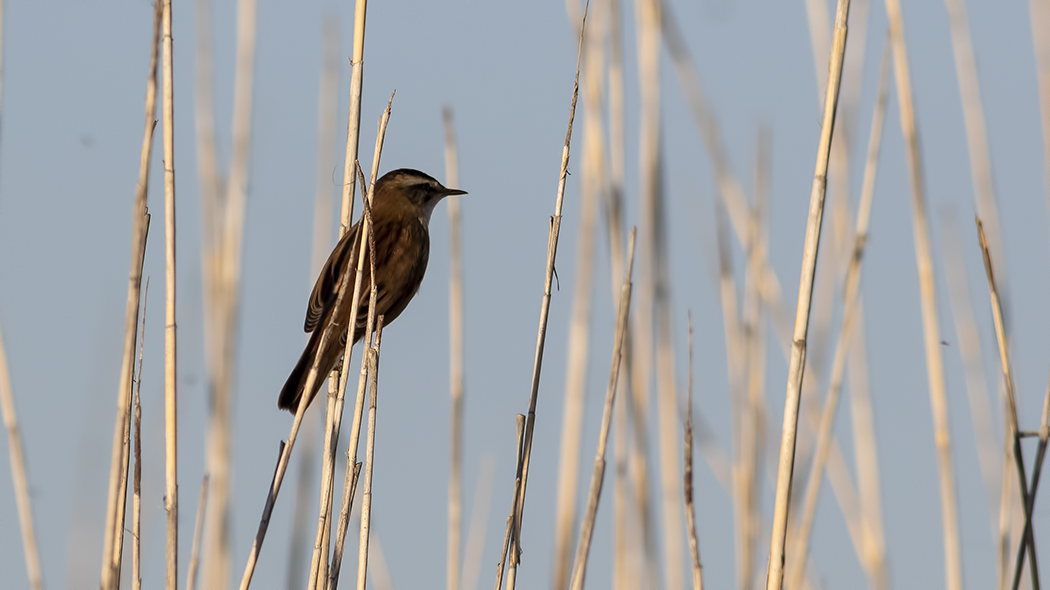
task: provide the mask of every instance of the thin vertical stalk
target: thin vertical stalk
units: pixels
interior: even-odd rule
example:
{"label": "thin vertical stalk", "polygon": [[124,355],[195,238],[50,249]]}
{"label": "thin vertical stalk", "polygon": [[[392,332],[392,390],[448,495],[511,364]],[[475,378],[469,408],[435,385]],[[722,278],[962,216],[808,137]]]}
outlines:
{"label": "thin vertical stalk", "polygon": [[204,515],[206,514],[209,484],[209,475],[205,473],[202,478],[201,487],[199,495],[192,542],[190,559],[187,572],[186,585],[187,590],[195,590],[197,578],[197,574],[202,536]]}
{"label": "thin vertical stalk", "polygon": [[843,315],[834,351],[830,381],[819,425],[813,460],[805,488],[802,514],[791,545],[796,552],[793,569],[789,572],[789,589],[801,588],[808,556],[811,533],[825,465],[829,455],[832,429],[843,382],[848,350],[855,318],[859,311],[859,289],[863,258],[868,236],[868,230],[879,151],[888,96],[887,88],[888,74],[888,53],[884,51],[883,55],[878,94],[872,121],[863,186],[855,227],[855,240],[846,274],[843,295]]}
{"label": "thin vertical stalk", "polygon": [[604,406],[586,510],[580,534],[572,580],[572,590],[583,590],[590,547],[604,478],[605,456],[610,428],[627,328],[632,284],[631,280],[634,259],[636,231],[632,229],[629,238],[627,254],[626,272],[621,290],[614,342],[614,349]]}
{"label": "thin vertical stalk", "polygon": [[911,182],[914,237],[920,288],[925,350],[934,426],[934,436],[938,457],[945,559],[946,587],[950,590],[958,590],[963,587],[954,470],[952,463],[948,412],[941,347],[934,274],[928,224],[924,181],[916,127],[907,54],[899,0],[885,0],[888,17],[902,132],[905,140]]}
{"label": "thin vertical stalk", "polygon": [[[357,317],[363,281],[366,253],[369,257],[370,276],[375,277],[374,233],[371,214],[375,188],[385,134],[391,112],[393,92],[379,122],[371,169],[371,176],[368,190],[363,199],[363,211],[360,223],[353,297],[349,303],[351,318]],[[356,462],[367,382],[368,366],[368,347],[363,345],[358,384],[349,446],[346,479],[350,478],[350,469]],[[329,517],[330,507],[323,505],[323,517],[319,521],[318,539],[324,534],[324,556],[319,555],[315,544],[315,561],[320,560],[322,566],[317,575],[317,587],[324,587],[326,578],[320,574],[328,570],[328,547],[332,523]],[[332,418],[334,422],[334,441],[338,441],[338,433],[349,372],[345,362],[339,380],[339,386]],[[372,282],[365,330],[366,340],[370,338],[375,326],[377,283]],[[350,359],[354,342],[351,336],[354,322],[349,324],[343,359]],[[322,482],[322,489],[328,488],[327,497],[331,497],[333,469],[328,478]],[[330,572],[327,584],[333,590],[337,582],[338,569]],[[357,170],[364,191],[364,178],[358,163]],[[336,578],[333,582],[330,577],[334,572]],[[310,580],[314,580],[313,566]],[[334,445],[329,451],[334,453]],[[366,237],[368,246],[364,247]],[[346,276],[350,276],[348,269]],[[334,455],[332,461],[334,468]]]}
{"label": "thin vertical stalk", "polygon": [[990,243],[992,259],[998,272],[998,283],[1005,296],[1008,291],[1006,277],[1005,252],[1000,229],[997,200],[994,184],[976,64],[969,26],[965,0],[945,0],[948,16],[952,45],[966,134],[976,210],[985,226]]}
{"label": "thin vertical stalk", "polygon": [[1048,203],[1048,212],[1050,212],[1050,7],[1045,0],[1029,0],[1029,8],[1036,68],[1036,76],[1038,88],[1041,122],[1044,150],[1044,172],[1046,176],[1044,189]]}
{"label": "thin vertical stalk", "polygon": [[[332,232],[333,204],[330,175],[333,167],[335,154],[332,149],[335,137],[339,74],[339,29],[338,22],[334,15],[329,14],[324,21],[322,37],[322,71],[320,79],[318,123],[318,162],[314,211],[313,246],[310,279],[317,277],[332,248]],[[317,435],[318,420],[308,420],[305,426],[293,521],[293,536],[288,573],[288,589],[300,588],[304,564],[303,550],[308,546],[306,540],[309,517],[309,503],[303,500],[309,492],[316,467],[314,447]],[[338,370],[329,373],[328,394],[329,404],[335,399],[338,385]],[[327,428],[329,415],[325,414],[320,420],[325,426],[325,438],[326,450],[331,446],[331,431]]]}
{"label": "thin vertical stalk", "polygon": [[[958,222],[953,212],[942,215],[942,232],[944,244],[946,278],[960,356],[963,361],[970,410],[981,473],[989,508],[991,531],[993,538],[998,537],[998,500],[1001,484],[1002,462],[993,419],[993,405],[989,396],[980,345],[978,330],[968,289],[968,280],[962,255],[963,247],[959,234]],[[1005,555],[998,551],[1000,555],[999,563],[1000,573],[1005,565]]]}
{"label": "thin vertical stalk", "polygon": [[512,503],[509,515],[506,522],[505,535],[502,546],[500,561],[498,563],[495,584],[495,590],[500,590],[502,586],[505,568],[509,551],[512,559],[517,550],[513,545],[515,544],[514,537],[515,514],[517,510],[520,491],[520,484],[522,469],[524,434],[526,418],[523,414],[516,414],[516,430],[517,434],[515,447],[516,457],[515,483],[513,487]]}
{"label": "thin vertical stalk", "polygon": [[461,589],[466,590],[475,590],[479,579],[481,563],[486,533],[488,526],[494,479],[495,461],[493,455],[485,455],[482,459],[472,503],[472,510],[466,543],[462,569],[462,580]]}
{"label": "thin vertical stalk", "polygon": [[512,514],[513,530],[511,558],[508,574],[508,589],[513,589],[517,566],[520,555],[520,537],[529,469],[543,356],[559,236],[570,152],[571,139],[579,88],[579,75],[589,2],[588,1],[581,24],[581,30],[568,124],[563,147],[554,214],[550,220],[544,290],[541,306],[533,371],[531,381],[529,404],[522,453],[520,482],[516,482],[518,489],[516,493],[516,504]]}
{"label": "thin vertical stalk", "polygon": [[788,379],[777,482],[769,564],[767,576],[767,590],[778,590],[782,587],[785,561],[785,542],[798,421],[799,405],[803,381],[806,344],[814,277],[820,238],[829,157],[846,43],[849,0],[838,0],[832,50],[829,62],[830,77],[825,96],[820,140],[810,201],[793,340]]}
{"label": "thin vertical stalk", "polygon": [[[145,97],[145,120],[139,172],[133,205],[131,259],[125,320],[125,332],[120,382],[118,387],[117,408],[111,459],[111,468],[107,501],[107,513],[103,545],[103,558],[100,579],[100,589],[109,590],[119,584],[119,562],[122,553],[116,550],[118,536],[123,536],[123,524],[117,529],[118,517],[123,523],[124,506],[120,490],[122,481],[126,482],[125,463],[125,425],[130,417],[132,402],[132,382],[142,281],[142,271],[149,220],[146,210],[150,159],[151,159],[157,86],[158,56],[161,27],[159,6],[155,9],[150,68]],[[5,424],[8,413],[5,408]]]}
{"label": "thin vertical stalk", "polygon": [[572,539],[577,523],[577,493],[581,453],[593,285],[595,232],[597,220],[597,208],[602,182],[603,146],[600,95],[603,84],[603,30],[601,20],[605,6],[599,2],[590,14],[591,24],[583,41],[584,52],[582,62],[584,109],[582,171],[580,186],[580,214],[574,291],[569,329],[566,377],[563,404],[560,451],[557,485],[553,553],[553,589],[562,590],[567,587],[572,563]]}
{"label": "thin vertical stalk", "polygon": [[692,426],[694,369],[693,352],[693,328],[691,312],[688,318],[689,377],[684,432],[684,494],[690,554],[692,565],[693,590],[702,590],[703,584],[702,567],[699,554],[699,544],[696,527],[693,488],[693,430]]}
{"label": "thin vertical stalk", "polygon": [[[357,590],[365,590],[367,574],[368,550],[369,546],[373,467],[378,391],[378,377],[380,350],[384,316],[380,314],[376,320],[375,339],[375,345],[369,349],[367,358],[370,390],[365,465],[364,487],[362,497],[362,505],[360,519],[361,523],[357,579]],[[373,285],[370,307],[370,315],[374,314],[376,290]],[[374,249],[371,243],[369,249],[373,251],[372,258],[372,267],[374,271]]]}
{"label": "thin vertical stalk", "polygon": [[1007,403],[1006,416],[1008,429],[1007,436],[1013,443],[1013,451],[1021,495],[1022,505],[1026,511],[1026,523],[1022,535],[1022,546],[1018,552],[1013,584],[1015,590],[1019,587],[1026,547],[1031,556],[1030,563],[1033,588],[1038,590],[1039,580],[1034,541],[1030,520],[1030,497],[1022,451],[1016,404],[1016,400],[1010,358],[1008,341],[1006,337],[1002,306],[993,269],[993,263],[982,221],[979,217],[976,222],[988,284],[994,324]]}
{"label": "thin vertical stalk", "polygon": [[165,338],[165,445],[166,469],[165,506],[167,514],[166,547],[166,590],[175,590],[177,586],[178,512],[177,469],[177,382],[176,283],[176,230],[175,207],[173,71],[172,24],[171,0],[163,0],[163,100],[165,219],[166,285]]}
{"label": "thin vertical stalk", "polygon": [[[141,440],[141,391],[145,328],[146,306],[148,295],[149,278],[147,277],[143,298],[139,340],[139,347],[138,368],[136,372],[133,415],[134,437],[133,449],[134,457],[133,486],[132,519],[132,582],[133,590],[141,590]],[[156,3],[155,7],[159,9],[161,3]],[[4,361],[0,357],[0,364]]]}
{"label": "thin vertical stalk", "polygon": [[25,556],[27,576],[31,590],[42,590],[43,584],[38,547],[36,539],[25,459],[22,446],[22,439],[15,408],[7,359],[4,347],[2,333],[0,333],[0,407],[7,435],[10,464],[21,531],[23,549]]}
{"label": "thin vertical stalk", "polygon": [[[462,524],[462,482],[464,385],[463,370],[463,280],[459,199],[449,199],[448,206],[449,230],[449,363],[451,409],[450,414],[450,464],[448,490],[447,554],[446,573],[446,590],[459,590],[461,573],[459,568]],[[446,106],[443,111],[445,146],[446,187],[458,187],[458,159],[452,108]]]}

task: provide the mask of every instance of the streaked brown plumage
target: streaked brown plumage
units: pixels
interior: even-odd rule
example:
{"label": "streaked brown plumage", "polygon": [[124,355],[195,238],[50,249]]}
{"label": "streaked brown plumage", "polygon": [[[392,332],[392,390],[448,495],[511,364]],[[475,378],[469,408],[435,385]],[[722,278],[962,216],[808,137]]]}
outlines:
{"label": "streaked brown plumage", "polygon": [[[384,315],[385,326],[393,322],[407,306],[419,288],[427,266],[429,251],[428,223],[433,209],[443,197],[466,193],[457,189],[448,189],[425,173],[410,169],[399,169],[386,174],[376,182],[372,213],[376,254],[377,316]],[[335,367],[345,348],[351,306],[345,301],[339,317],[334,318],[337,298],[360,225],[360,220],[338,242],[321,271],[310,298],[304,329],[312,334],[306,347],[280,393],[277,406],[295,414],[311,367],[320,347],[324,327],[334,320],[333,331],[341,337],[330,337],[320,355],[318,378],[309,394],[311,402],[329,372]],[[371,278],[367,252],[354,335],[354,343],[362,338],[366,326]],[[351,265],[347,297],[351,297],[356,269]]]}

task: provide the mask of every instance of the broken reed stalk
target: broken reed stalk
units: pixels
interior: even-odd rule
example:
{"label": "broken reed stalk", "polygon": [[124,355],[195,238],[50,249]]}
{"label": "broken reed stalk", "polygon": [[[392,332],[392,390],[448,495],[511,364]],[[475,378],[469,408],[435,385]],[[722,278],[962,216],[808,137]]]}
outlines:
{"label": "broken reed stalk", "polygon": [[500,561],[498,562],[495,586],[495,590],[501,590],[506,562],[509,551],[512,560],[517,558],[513,557],[517,551],[515,538],[515,516],[517,509],[522,469],[524,433],[526,419],[523,414],[516,414],[516,469],[515,484],[513,488],[512,503],[509,515],[506,522],[505,535],[502,546]]}
{"label": "broken reed stalk", "polygon": [[[303,395],[300,400],[286,445],[282,442],[282,450],[268,495],[254,542],[250,552],[240,586],[240,590],[245,590],[249,587],[268,526],[270,517],[285,474],[292,449],[304,414],[310,399],[308,395]],[[343,304],[351,305],[351,317],[356,316],[362,277],[358,270],[354,291],[354,298],[352,302],[345,302],[349,281],[343,281],[336,302],[336,310],[332,317],[338,317]],[[319,376],[319,357],[314,359],[304,386],[304,391],[311,391]],[[325,326],[320,345],[318,350],[323,350],[329,339],[337,336],[333,334],[330,324]],[[381,120],[379,137],[377,137],[377,149],[380,145],[385,127],[385,122],[389,117],[390,103]],[[359,416],[363,398],[359,388],[357,415]],[[353,260],[352,256],[343,275],[348,277]],[[356,437],[351,438],[351,449],[356,452]],[[316,583],[316,571],[312,567],[311,578]],[[367,222],[364,222],[363,232],[368,233]],[[352,346],[352,338],[347,337],[348,346]],[[343,379],[341,390],[345,388],[345,379]],[[369,191],[368,199],[371,199],[373,191]],[[347,329],[353,329],[352,321]],[[320,549],[315,545],[315,554]],[[361,260],[356,268],[361,268]],[[359,417],[354,423],[359,425]],[[365,249],[361,248],[362,256]]]}
{"label": "broken reed stalk", "polygon": [[996,502],[1001,487],[1002,461],[993,422],[993,404],[989,396],[980,345],[978,330],[968,289],[969,284],[962,254],[964,250],[959,234],[958,221],[953,209],[948,209],[942,216],[943,249],[948,290],[960,356],[963,362],[967,393],[981,473],[989,508],[991,534],[996,539],[999,573],[1003,573],[1005,554],[1008,550],[1006,544],[1000,545],[998,538],[999,526]]}
{"label": "broken reed stalk", "polygon": [[976,210],[986,228],[992,251],[992,259],[998,272],[1000,285],[1005,296],[1007,290],[1005,252],[1000,228],[997,201],[993,178],[988,142],[977,74],[977,69],[968,20],[965,0],[945,0],[949,23],[952,45],[966,134]]}
{"label": "broken reed stalk", "polygon": [[[448,489],[447,555],[446,570],[446,590],[460,590],[460,558],[462,506],[463,411],[464,406],[463,351],[463,280],[459,199],[448,199],[449,235],[449,370],[451,407],[450,414],[450,463]],[[458,187],[458,158],[452,109],[447,105],[443,110],[445,149],[446,187]]]}
{"label": "broken reed stalk", "polygon": [[802,515],[790,545],[796,553],[793,559],[793,568],[789,569],[788,589],[801,589],[808,556],[811,533],[825,465],[828,459],[833,426],[843,383],[848,352],[854,321],[859,309],[860,294],[859,290],[863,256],[867,241],[874,185],[877,171],[878,157],[888,97],[888,52],[884,50],[882,60],[877,98],[871,126],[865,171],[855,229],[855,240],[845,278],[843,294],[843,313],[834,351],[830,380],[817,433],[814,457],[806,484]]}
{"label": "broken reed stalk", "polygon": [[[371,214],[375,188],[386,129],[390,116],[393,97],[392,92],[387,106],[379,121],[371,172],[371,177],[367,193],[363,195],[363,210],[359,225],[356,271],[353,298],[350,303],[350,317],[356,319],[359,307],[366,251],[370,261],[370,277],[375,277],[374,235]],[[357,392],[349,446],[346,479],[350,478],[350,469],[356,463],[368,371],[368,344],[375,326],[377,286],[370,278],[371,285]],[[332,524],[329,517],[330,509],[327,505],[323,521],[319,520],[319,527],[323,525],[325,542],[323,557],[315,552],[315,557],[323,562],[317,574],[317,587],[323,587],[329,574],[328,546]],[[341,373],[336,401],[335,425],[338,430],[349,372],[345,361]],[[355,323],[350,321],[343,359],[350,359],[353,345],[351,336]],[[364,191],[364,177],[358,162],[357,171]],[[331,479],[322,483],[331,489]],[[364,239],[368,240],[366,249]],[[348,264],[354,260],[352,255]]]}
{"label": "broken reed stalk", "polygon": [[[140,166],[133,207],[131,259],[125,321],[125,334],[112,453],[100,585],[101,590],[109,590],[119,585],[119,562],[122,554],[116,550],[118,536],[123,536],[123,519],[124,505],[121,501],[121,480],[126,482],[125,463],[125,425],[130,417],[132,401],[132,380],[142,281],[142,271],[149,221],[147,210],[147,196],[153,132],[157,123],[154,119],[157,88],[158,55],[161,29],[161,11],[158,6],[155,10],[149,75],[146,88],[144,133],[140,157]],[[118,517],[121,524],[117,529]]]}
{"label": "broken reed stalk", "polygon": [[166,590],[177,590],[178,518],[177,463],[177,380],[176,283],[176,234],[174,156],[174,134],[172,16],[171,0],[163,0],[163,116],[164,157],[166,281],[165,344],[165,507],[167,515],[166,540]]}
{"label": "broken reed stalk", "polygon": [[31,590],[42,590],[43,585],[39,553],[32,513],[32,508],[25,459],[22,447],[22,439],[15,408],[8,365],[1,331],[0,333],[0,407],[7,435],[10,464],[25,557],[27,576]]}
{"label": "broken reed stalk", "polygon": [[[380,314],[376,320],[374,346],[368,349],[368,366],[370,392],[365,464],[365,475],[360,520],[361,524],[360,535],[357,580],[357,590],[365,590],[367,571],[372,492],[372,482],[378,391],[378,374],[381,338],[384,316]],[[376,290],[373,285],[370,306],[370,316],[374,314],[376,295]],[[370,236],[370,250],[372,250],[372,267],[374,271],[374,241]],[[330,585],[335,590],[336,581]]]}
{"label": "broken reed stalk", "polygon": [[[602,190],[602,119],[600,95],[603,83],[602,75],[604,40],[601,35],[602,3],[598,3],[590,15],[592,23],[583,41],[582,72],[584,80],[583,142],[580,187],[580,210],[575,279],[570,314],[558,466],[553,553],[553,570],[552,587],[556,590],[565,590],[572,566],[573,534],[578,523],[577,504],[590,337],[591,299],[593,288],[595,241],[599,194]],[[578,3],[574,0],[568,4],[578,9]]]}
{"label": "broken reed stalk", "polygon": [[[981,218],[976,218],[976,224],[989,290],[992,313],[999,353],[1000,363],[1006,394],[1006,416],[1008,429],[1007,436],[1013,442],[1013,454],[1016,465],[1022,503],[1026,511],[1025,525],[1022,536],[1022,545],[1018,552],[1012,588],[1018,588],[1027,548],[1031,556],[1030,565],[1033,586],[1038,587],[1038,571],[1035,554],[1034,536],[1031,527],[1031,506],[1026,471],[1023,458],[1017,413],[1015,391],[1010,359],[1008,341],[1006,337],[1002,308],[988,243]],[[1033,479],[1033,492],[1036,483]]]}
{"label": "broken reed stalk", "polygon": [[703,586],[702,567],[699,554],[699,545],[696,526],[693,487],[693,433],[692,426],[694,373],[693,358],[693,327],[691,311],[688,315],[688,344],[689,372],[684,432],[684,469],[683,486],[690,554],[692,565],[692,577],[694,590],[702,590]]}
{"label": "broken reed stalk", "polygon": [[626,271],[621,289],[609,380],[603,410],[596,454],[590,484],[589,493],[579,539],[573,572],[571,588],[575,590],[583,590],[589,553],[605,471],[605,457],[617,387],[627,328],[632,285],[631,281],[634,259],[636,230],[632,228],[628,240]]}
{"label": "broken reed stalk", "polygon": [[946,584],[947,590],[960,590],[962,586],[962,572],[954,471],[952,464],[948,409],[941,346],[934,273],[928,225],[924,180],[915,119],[910,76],[899,0],[885,0],[894,61],[894,68],[902,132],[905,140],[912,196],[913,230],[922,308],[924,344],[934,426],[934,441],[937,449],[942,510]]}
{"label": "broken reed stalk", "polygon": [[206,513],[209,485],[209,476],[206,472],[202,478],[201,487],[199,495],[192,542],[190,559],[187,572],[186,585],[187,590],[195,590],[200,553],[201,539],[203,531],[203,520]]}
{"label": "broken reed stalk", "polygon": [[[148,297],[149,276],[147,276],[143,297],[141,318],[139,332],[139,343],[138,366],[136,373],[134,397],[133,422],[134,437],[133,444],[134,463],[133,480],[132,525],[132,582],[133,590],[141,590],[141,436],[141,391],[145,328],[146,308]],[[158,9],[161,3],[155,3]]]}
{"label": "broken reed stalk", "polygon": [[579,75],[589,2],[588,0],[581,23],[581,29],[570,109],[569,119],[563,148],[554,214],[550,220],[544,290],[541,306],[537,340],[531,383],[529,405],[522,452],[521,480],[515,484],[521,489],[515,494],[517,502],[512,514],[514,522],[514,543],[508,575],[508,589],[513,589],[520,550],[520,535],[528,477],[539,387],[546,333],[562,214],[566,179],[568,174],[568,167],[573,124],[579,89]]}
{"label": "broken reed stalk", "polygon": [[846,43],[849,0],[838,0],[832,50],[829,62],[830,75],[825,97],[820,139],[809,208],[793,340],[788,379],[776,490],[769,565],[767,573],[767,590],[778,590],[782,587],[785,561],[785,545],[800,400],[802,387],[809,316],[820,236],[829,157]]}

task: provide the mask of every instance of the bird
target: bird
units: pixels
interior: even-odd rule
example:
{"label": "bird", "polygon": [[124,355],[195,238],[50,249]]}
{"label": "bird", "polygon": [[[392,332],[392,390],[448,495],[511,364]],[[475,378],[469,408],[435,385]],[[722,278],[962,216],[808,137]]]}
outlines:
{"label": "bird", "polygon": [[[389,325],[402,313],[419,289],[427,266],[429,254],[429,220],[436,205],[445,197],[466,194],[463,190],[447,188],[434,178],[418,170],[403,168],[386,173],[376,182],[371,210],[375,248],[375,272],[377,279],[376,317],[384,315],[384,325]],[[337,243],[320,272],[309,300],[304,327],[304,331],[311,334],[307,345],[278,396],[278,408],[296,414],[314,359],[319,357],[318,375],[308,395],[307,406],[312,401],[324,380],[337,364],[345,349],[357,259],[348,266],[361,225],[360,219]],[[353,337],[354,344],[364,337],[372,279],[367,249],[359,302]],[[336,317],[336,301],[344,279],[349,281],[345,302]],[[331,323],[333,332],[322,349],[322,333]]]}

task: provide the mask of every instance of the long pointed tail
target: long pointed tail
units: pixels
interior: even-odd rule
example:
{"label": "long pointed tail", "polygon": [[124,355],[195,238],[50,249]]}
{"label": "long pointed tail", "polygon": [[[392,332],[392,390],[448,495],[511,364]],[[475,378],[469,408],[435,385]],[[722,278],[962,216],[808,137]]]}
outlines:
{"label": "long pointed tail", "polygon": [[[309,342],[283,387],[278,398],[278,408],[286,410],[293,414],[297,411],[307,378],[315,358],[320,341],[320,336],[323,330],[319,328],[311,336]],[[327,376],[330,368],[325,367],[322,358],[322,364],[319,368],[318,376],[309,395],[311,402]]]}

